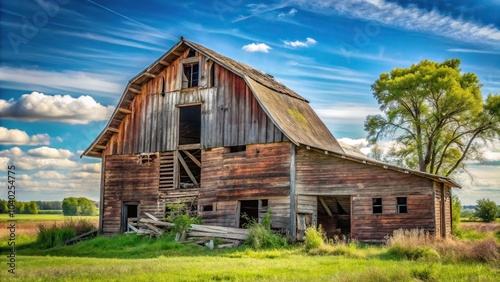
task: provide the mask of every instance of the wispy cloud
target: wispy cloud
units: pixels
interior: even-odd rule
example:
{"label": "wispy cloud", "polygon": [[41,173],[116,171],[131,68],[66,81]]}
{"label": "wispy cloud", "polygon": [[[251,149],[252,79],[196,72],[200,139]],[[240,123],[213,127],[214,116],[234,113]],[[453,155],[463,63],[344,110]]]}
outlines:
{"label": "wispy cloud", "polygon": [[73,71],[48,71],[36,69],[15,68],[13,67],[2,66],[0,69],[0,81],[6,82],[5,83],[4,87],[9,84],[17,84],[24,89],[28,86],[38,86],[51,87],[57,89],[73,91],[78,90],[87,91],[91,91],[94,93],[111,93],[115,95],[119,95],[123,89],[122,85],[109,81],[114,81],[119,80],[115,77],[111,77],[106,75],[100,75],[92,73]]}
{"label": "wispy cloud", "polygon": [[290,9],[288,12],[284,13],[286,12],[279,13],[277,17],[280,19],[282,19],[286,17],[293,16],[299,12],[295,9],[294,8]]}
{"label": "wispy cloud", "polygon": [[300,40],[293,41],[284,41],[284,43],[286,46],[293,47],[309,47],[312,45],[316,44],[318,42],[314,39],[309,37],[307,37],[305,41],[298,41]]}
{"label": "wispy cloud", "polygon": [[453,49],[448,49],[446,50],[450,52],[467,53],[472,53],[487,54],[496,55],[500,55],[500,51],[485,50],[475,49],[467,49],[455,48],[451,48]]}
{"label": "wispy cloud", "polygon": [[242,47],[243,50],[247,52],[258,52],[269,53],[269,50],[273,49],[265,43],[252,43]]}
{"label": "wispy cloud", "polygon": [[4,100],[0,100],[0,118],[16,119],[32,121],[42,120],[47,121],[60,122],[74,124],[86,124],[92,121],[106,120],[111,114],[113,110],[113,106],[104,106],[98,103],[90,96],[82,96],[75,98],[68,95],[57,95],[51,96],[36,92],[29,94],[24,94],[16,101],[12,99],[8,101]]}
{"label": "wispy cloud", "polygon": [[[259,16],[263,16],[263,15],[283,8],[288,6],[287,4],[283,3],[278,3],[273,5],[263,4],[249,4],[246,6],[250,9],[249,10],[247,15],[239,15],[236,19],[232,21],[234,23],[246,20],[253,17]],[[295,9],[294,8],[295,12],[291,11],[289,11],[293,14],[297,13]],[[272,18],[276,19],[276,15],[275,12]]]}
{"label": "wispy cloud", "polygon": [[450,38],[456,40],[472,43],[478,43],[498,46],[500,39],[500,30],[493,25],[483,25],[479,23],[454,18],[450,16],[441,14],[438,10],[427,11],[414,6],[402,7],[398,3],[381,0],[314,0],[310,1],[294,0],[290,0],[288,5],[297,5],[306,10],[317,13],[335,13],[358,19],[378,22],[384,25],[408,30],[426,32]]}

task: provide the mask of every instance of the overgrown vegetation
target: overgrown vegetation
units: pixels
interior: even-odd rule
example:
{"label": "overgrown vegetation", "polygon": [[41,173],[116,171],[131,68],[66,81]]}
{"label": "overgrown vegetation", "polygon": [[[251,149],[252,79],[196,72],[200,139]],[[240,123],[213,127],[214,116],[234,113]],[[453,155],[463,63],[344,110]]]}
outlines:
{"label": "overgrown vegetation", "polygon": [[360,246],[354,241],[349,240],[345,237],[340,237],[336,236],[332,238],[327,238],[326,234],[320,225],[318,228],[310,226],[306,230],[304,244],[304,248],[307,253],[311,255],[343,255],[353,257],[362,257],[361,252],[356,249]]}
{"label": "overgrown vegetation", "polygon": [[96,229],[94,224],[90,221],[86,219],[66,219],[63,224],[58,225],[54,222],[51,226],[46,226],[42,224],[39,224],[39,229],[37,237],[36,244],[41,248],[51,248],[56,246],[60,246],[66,241],[75,237]]}
{"label": "overgrown vegetation", "polygon": [[430,234],[419,229],[405,230],[401,229],[394,232],[393,236],[388,238],[387,243],[389,248],[388,252],[393,255],[412,260],[421,259],[432,261],[450,261],[448,262],[465,261],[491,262],[500,260],[500,247],[493,237],[488,237],[482,240],[474,241],[466,241],[450,239],[443,239],[432,236]]}
{"label": "overgrown vegetation", "polygon": [[168,204],[166,206],[168,213],[164,220],[175,224],[171,229],[172,232],[178,234],[177,240],[184,241],[187,233],[190,229],[192,224],[202,224],[200,216],[191,216],[189,209],[184,202],[180,201],[176,201]]}
{"label": "overgrown vegetation", "polygon": [[252,218],[246,217],[247,223],[244,227],[249,230],[249,234],[247,239],[244,243],[256,250],[261,249],[277,249],[286,247],[288,245],[286,238],[275,232],[271,228],[271,216],[272,212],[270,208],[266,213],[262,219],[263,220],[259,223],[256,219]]}
{"label": "overgrown vegetation", "polygon": [[461,220],[462,206],[460,201],[457,195],[452,195],[452,233],[455,234],[458,232],[459,228],[458,229]]}

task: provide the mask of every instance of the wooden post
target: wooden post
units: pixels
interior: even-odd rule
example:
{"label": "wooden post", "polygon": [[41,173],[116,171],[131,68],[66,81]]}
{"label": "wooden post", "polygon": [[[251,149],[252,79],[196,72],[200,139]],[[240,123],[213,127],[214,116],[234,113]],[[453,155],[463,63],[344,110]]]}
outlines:
{"label": "wooden post", "polygon": [[104,206],[103,208],[104,202],[103,204],[104,198],[104,192],[105,182],[104,184],[105,179],[104,175],[105,167],[105,159],[106,159],[105,155],[105,151],[103,151],[102,154],[101,173],[100,193],[99,212],[99,220],[98,233],[101,234],[103,233],[103,220]]}
{"label": "wooden post", "polygon": [[290,156],[290,217],[289,230],[291,237],[292,241],[296,241],[296,204],[295,185],[296,171],[295,156],[296,152],[296,148],[295,144],[291,143]]}

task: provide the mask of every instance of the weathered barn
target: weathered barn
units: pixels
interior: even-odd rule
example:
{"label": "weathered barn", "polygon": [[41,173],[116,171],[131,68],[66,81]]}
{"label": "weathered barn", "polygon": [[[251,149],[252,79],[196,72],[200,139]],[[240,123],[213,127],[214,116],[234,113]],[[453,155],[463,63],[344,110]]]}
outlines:
{"label": "weathered barn", "polygon": [[422,228],[439,236],[449,236],[451,228],[451,188],[459,186],[448,178],[405,169],[371,160],[351,148],[341,146],[309,105],[307,100],[266,74],[190,41],[181,38],[170,50],[129,82],[108,124],[83,155],[102,159],[100,229],[103,234],[114,234],[124,231],[128,217],[144,217],[145,211],[163,218],[165,211],[165,203],[180,199],[193,204],[205,224],[239,227],[245,222],[242,213],[260,219],[268,209],[272,209],[272,227],[300,240],[307,225],[322,225],[329,235],[344,234],[362,241],[379,241],[398,228]]}

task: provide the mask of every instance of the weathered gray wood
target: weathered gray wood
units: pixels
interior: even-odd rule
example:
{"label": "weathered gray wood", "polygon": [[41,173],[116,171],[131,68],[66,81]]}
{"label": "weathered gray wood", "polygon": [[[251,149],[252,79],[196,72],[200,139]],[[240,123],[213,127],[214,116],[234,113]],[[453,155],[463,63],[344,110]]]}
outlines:
{"label": "weathered gray wood", "polygon": [[322,197],[318,197],[321,204],[326,211],[330,217],[333,217],[333,214],[328,206]]}
{"label": "weathered gray wood", "polygon": [[194,157],[190,152],[186,150],[182,150],[182,152],[186,154],[198,167],[201,167],[201,162]]}
{"label": "weathered gray wood", "polygon": [[147,212],[143,213],[148,217],[155,221],[160,221],[158,218],[151,214]]}
{"label": "weathered gray wood", "polygon": [[163,236],[164,231],[151,224],[147,223],[145,223],[145,226],[148,227],[148,228],[156,233],[161,236],[162,234]]}
{"label": "weathered gray wood", "polygon": [[296,234],[296,192],[295,188],[296,176],[296,146],[293,144],[291,144],[290,149],[290,209],[289,232],[291,233],[293,240],[295,240],[297,235]]}
{"label": "weathered gray wood", "polygon": [[179,153],[178,155],[178,159],[181,164],[191,180],[196,186],[200,186],[199,185],[196,179],[192,173],[188,166],[181,155]]}

